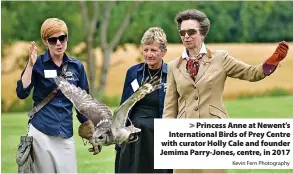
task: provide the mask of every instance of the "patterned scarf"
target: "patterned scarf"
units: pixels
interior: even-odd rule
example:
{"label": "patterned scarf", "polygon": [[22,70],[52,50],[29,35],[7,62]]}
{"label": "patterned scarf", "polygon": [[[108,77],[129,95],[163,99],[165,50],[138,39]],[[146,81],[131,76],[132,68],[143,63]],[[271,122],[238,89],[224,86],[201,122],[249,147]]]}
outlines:
{"label": "patterned scarf", "polygon": [[193,59],[194,58],[189,58],[188,62],[187,60],[186,69],[187,71],[193,79],[194,80],[198,72],[199,68],[199,61],[203,56],[205,54],[200,54],[197,56],[197,60]]}

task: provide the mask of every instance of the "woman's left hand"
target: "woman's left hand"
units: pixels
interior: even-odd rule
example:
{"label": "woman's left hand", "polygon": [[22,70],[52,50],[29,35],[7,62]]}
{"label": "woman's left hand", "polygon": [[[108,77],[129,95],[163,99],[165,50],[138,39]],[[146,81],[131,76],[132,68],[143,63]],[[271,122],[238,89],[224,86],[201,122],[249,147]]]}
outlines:
{"label": "woman's left hand", "polygon": [[281,61],[286,57],[289,47],[288,43],[285,41],[281,41],[283,42],[280,42],[278,46],[272,56],[267,59],[266,62],[268,64],[276,66]]}

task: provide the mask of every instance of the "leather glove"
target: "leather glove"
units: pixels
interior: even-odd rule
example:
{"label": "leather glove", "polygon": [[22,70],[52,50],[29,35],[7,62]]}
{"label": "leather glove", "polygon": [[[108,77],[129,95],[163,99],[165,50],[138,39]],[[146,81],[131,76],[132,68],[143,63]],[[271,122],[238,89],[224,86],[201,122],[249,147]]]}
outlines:
{"label": "leather glove", "polygon": [[89,142],[93,147],[88,149],[89,152],[93,152],[93,155],[95,155],[99,153],[99,151],[100,153],[102,148],[99,144],[95,143],[95,140],[93,139],[93,135],[95,131],[95,128],[93,124],[90,120],[89,120],[85,122],[80,125],[78,131],[79,136],[89,141]]}
{"label": "leather glove", "polygon": [[80,125],[78,130],[79,136],[88,140],[91,138],[92,138],[93,134],[95,130],[93,123],[89,120],[85,122]]}
{"label": "leather glove", "polygon": [[281,61],[286,57],[289,47],[288,43],[284,41],[280,42],[274,53],[265,61],[267,64],[274,65],[274,66],[278,65],[280,61]]}

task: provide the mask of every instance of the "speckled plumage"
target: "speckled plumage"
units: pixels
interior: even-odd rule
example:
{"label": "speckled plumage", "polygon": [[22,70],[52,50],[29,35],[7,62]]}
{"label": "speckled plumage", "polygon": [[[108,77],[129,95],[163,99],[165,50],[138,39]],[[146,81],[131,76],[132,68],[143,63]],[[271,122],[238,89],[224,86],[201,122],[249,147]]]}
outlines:
{"label": "speckled plumage", "polygon": [[89,119],[93,123],[95,130],[90,141],[92,144],[97,145],[106,146],[114,144],[119,144],[123,142],[133,142],[137,140],[140,129],[134,127],[133,125],[126,127],[125,126],[126,121],[128,117],[128,113],[135,103],[140,100],[148,94],[160,88],[161,86],[160,79],[156,78],[150,80],[146,79],[146,80],[131,97],[122,104],[112,113],[109,107],[104,104],[91,96],[84,90],[70,83],[61,77],[56,77],[54,80],[59,88],[62,92],[73,104],[78,111]]}

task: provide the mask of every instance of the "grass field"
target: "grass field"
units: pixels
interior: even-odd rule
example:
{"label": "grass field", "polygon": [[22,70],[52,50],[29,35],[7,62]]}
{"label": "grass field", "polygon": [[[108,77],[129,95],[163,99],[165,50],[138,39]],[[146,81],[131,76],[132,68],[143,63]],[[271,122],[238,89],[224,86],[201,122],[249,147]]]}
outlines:
{"label": "grass field", "polygon": [[[293,96],[285,96],[283,97],[265,97],[235,100],[230,100],[225,102],[230,117],[235,118],[293,118]],[[19,136],[26,133],[27,113],[9,113],[7,114],[2,114],[1,119],[2,128],[1,129],[2,136],[1,137],[1,169],[2,173],[17,173],[15,158],[15,154],[19,140]],[[81,139],[76,135],[77,128],[79,124],[76,118],[74,120],[75,136],[78,161],[78,173],[114,173],[114,146],[107,147],[103,147],[103,151],[98,155],[94,156],[87,152],[88,144],[85,148]],[[230,170],[229,173],[293,173],[293,170]]]}

